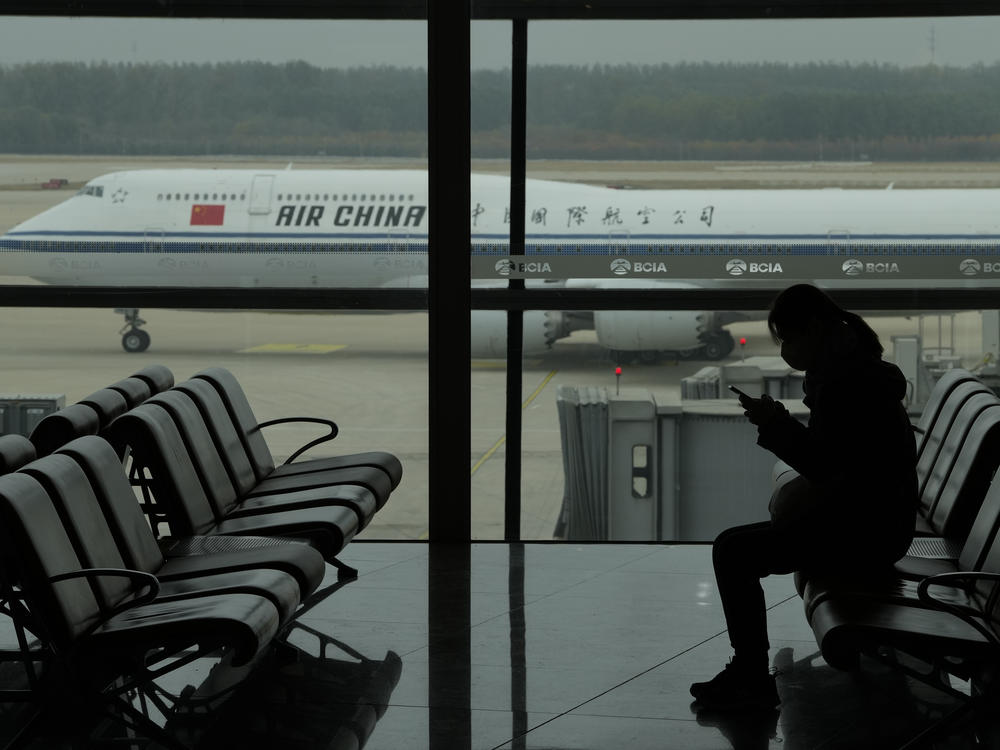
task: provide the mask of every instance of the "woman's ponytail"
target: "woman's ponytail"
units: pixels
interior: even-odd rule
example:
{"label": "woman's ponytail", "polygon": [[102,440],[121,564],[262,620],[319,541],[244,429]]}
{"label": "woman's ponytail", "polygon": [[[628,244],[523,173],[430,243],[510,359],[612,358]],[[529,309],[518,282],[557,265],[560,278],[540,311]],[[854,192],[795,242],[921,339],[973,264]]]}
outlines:
{"label": "woman's ponytail", "polygon": [[862,317],[852,312],[841,309],[842,319],[852,331],[856,337],[858,351],[865,355],[880,358],[884,350],[877,334]]}

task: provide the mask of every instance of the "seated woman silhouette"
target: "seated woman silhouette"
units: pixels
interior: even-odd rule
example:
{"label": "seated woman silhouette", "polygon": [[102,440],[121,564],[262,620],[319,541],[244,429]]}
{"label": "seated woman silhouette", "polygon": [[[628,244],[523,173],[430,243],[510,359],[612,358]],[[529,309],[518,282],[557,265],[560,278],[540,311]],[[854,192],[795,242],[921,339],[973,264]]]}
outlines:
{"label": "seated woman silhouette", "polygon": [[883,349],[876,334],[860,316],[841,309],[827,294],[809,284],[800,284],[782,291],[772,303],[767,324],[788,365],[804,372],[805,405],[809,408],[808,426],[791,417],[782,404],[763,394],[760,398],[739,397],[748,419],[758,427],[758,443],[788,464],[800,474],[772,497],[772,520],[723,530],[713,544],[713,563],[734,656],[724,670],[710,681],[692,684],[690,691],[698,706],[710,709],[772,709],[780,703],[773,675],[769,670],[765,603],[760,578],[801,570],[830,576],[877,575],[905,554],[913,536],[917,505],[916,452],[914,434],[902,402],[908,385],[898,367],[881,359]]}

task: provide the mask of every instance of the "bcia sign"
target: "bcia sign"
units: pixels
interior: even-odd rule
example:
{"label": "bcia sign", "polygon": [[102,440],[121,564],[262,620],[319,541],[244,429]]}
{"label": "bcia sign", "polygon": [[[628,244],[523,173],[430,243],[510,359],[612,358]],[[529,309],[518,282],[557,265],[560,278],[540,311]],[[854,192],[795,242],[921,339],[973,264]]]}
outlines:
{"label": "bcia sign", "polygon": [[725,269],[731,275],[736,276],[740,276],[746,273],[756,274],[757,273],[783,273],[783,269],[780,263],[776,262],[747,262],[741,259],[732,259],[726,263]]}
{"label": "bcia sign", "polygon": [[622,276],[627,274],[631,271],[633,273],[668,273],[668,268],[666,262],[652,261],[630,261],[624,258],[617,258],[610,263],[610,270],[616,275]]}
{"label": "bcia sign", "polygon": [[551,264],[543,261],[539,262],[532,261],[528,262],[515,262],[510,259],[502,259],[495,264],[495,269],[501,276],[507,276],[514,272],[523,273],[552,273]]}
{"label": "bcia sign", "polygon": [[847,259],[842,265],[842,271],[849,276],[855,276],[864,273],[900,273],[899,264],[895,262],[868,262],[866,263],[856,259]]}

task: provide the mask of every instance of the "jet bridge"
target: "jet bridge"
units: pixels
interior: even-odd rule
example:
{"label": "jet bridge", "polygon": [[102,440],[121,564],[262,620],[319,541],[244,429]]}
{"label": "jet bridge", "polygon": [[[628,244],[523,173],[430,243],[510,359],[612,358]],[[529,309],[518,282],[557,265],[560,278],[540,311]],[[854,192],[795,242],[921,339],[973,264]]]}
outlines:
{"label": "jet bridge", "polygon": [[[554,537],[569,540],[650,541],[710,541],[729,526],[766,520],[776,466],[775,456],[756,444],[756,427],[748,422],[728,385],[735,385],[752,395],[764,392],[781,401],[797,419],[808,420],[808,410],[803,403],[803,377],[777,357],[756,357],[728,365],[705,368],[682,382],[680,403],[659,403],[649,391],[633,390],[610,394],[605,388],[566,386],[558,388],[557,405],[561,431],[565,479],[563,506]],[[919,414],[934,382],[922,359],[919,337],[900,337],[893,342],[898,362],[910,385],[906,404],[914,415]]]}

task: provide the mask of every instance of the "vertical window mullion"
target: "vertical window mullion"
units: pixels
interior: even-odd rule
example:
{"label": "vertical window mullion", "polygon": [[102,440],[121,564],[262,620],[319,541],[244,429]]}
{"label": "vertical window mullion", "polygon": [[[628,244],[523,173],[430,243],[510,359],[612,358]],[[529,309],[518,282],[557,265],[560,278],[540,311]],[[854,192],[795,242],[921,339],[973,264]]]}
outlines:
{"label": "vertical window mullion", "polygon": [[[523,378],[523,311],[507,309],[506,419],[505,480],[505,541],[519,541],[521,534],[522,418],[521,401]],[[512,83],[510,170],[510,257],[523,256],[525,251],[526,167],[526,109],[527,19],[514,19],[512,25]],[[509,279],[508,289],[524,289],[524,279]]]}
{"label": "vertical window mullion", "polygon": [[[468,462],[471,454],[470,313],[471,188],[470,103],[470,4],[445,0],[427,0],[428,65],[428,344],[428,409],[429,451],[428,474],[428,537],[431,542],[468,542],[471,538],[471,478]],[[465,248],[465,257],[456,262],[453,253],[458,248]]]}

